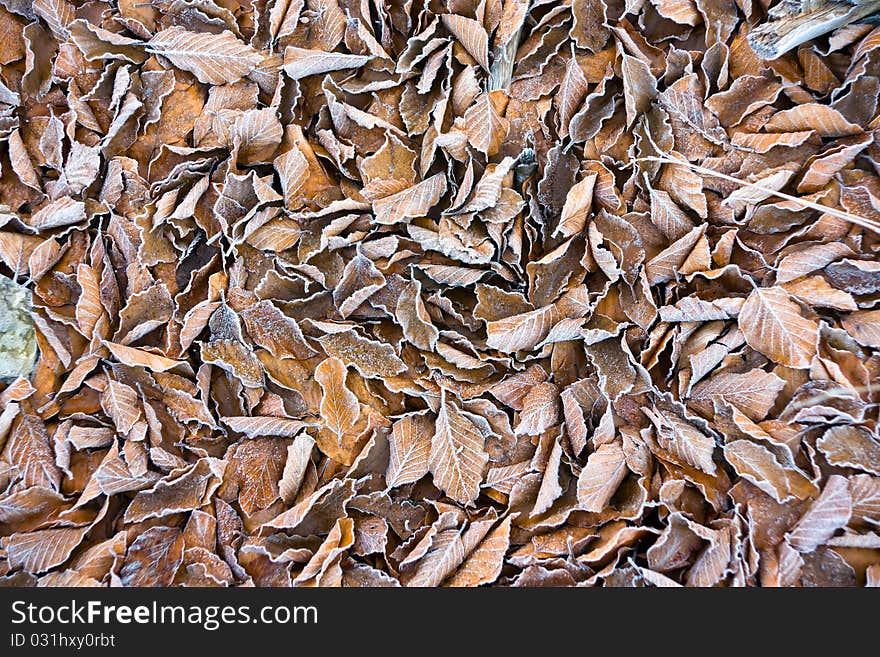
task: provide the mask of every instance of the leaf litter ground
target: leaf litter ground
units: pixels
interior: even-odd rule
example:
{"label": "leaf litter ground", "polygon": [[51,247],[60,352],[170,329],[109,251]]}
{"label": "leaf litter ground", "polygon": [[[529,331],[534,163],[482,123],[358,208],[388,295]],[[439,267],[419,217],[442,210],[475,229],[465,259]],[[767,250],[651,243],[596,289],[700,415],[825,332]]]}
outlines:
{"label": "leaf litter ground", "polygon": [[[17,361],[0,394],[0,581],[27,586],[596,586],[844,586],[880,584],[880,443],[877,430],[880,333],[879,30],[848,16],[866,12],[787,0],[772,11],[752,0],[545,1],[499,0],[367,4],[341,0],[167,1],[0,0],[0,176],[0,262],[5,288],[30,292],[9,315],[31,314],[40,355],[29,377]],[[2,338],[3,359],[35,351],[20,322]],[[804,40],[800,12],[818,11],[836,18]]]}

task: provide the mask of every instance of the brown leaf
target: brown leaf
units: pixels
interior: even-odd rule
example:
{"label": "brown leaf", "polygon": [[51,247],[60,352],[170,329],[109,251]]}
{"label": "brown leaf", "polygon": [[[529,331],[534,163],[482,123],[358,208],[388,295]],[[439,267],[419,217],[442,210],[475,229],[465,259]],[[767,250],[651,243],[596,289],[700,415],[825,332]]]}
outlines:
{"label": "brown leaf", "polygon": [[240,314],[241,318],[245,322],[246,330],[255,343],[266,349],[276,358],[293,358],[302,359],[314,354],[314,350],[308,345],[298,324],[293,318],[287,316],[267,299],[244,309]]}
{"label": "brown leaf", "polygon": [[213,364],[229,372],[247,387],[256,388],[262,386],[263,376],[263,371],[259,361],[252,351],[236,340],[222,339],[201,344],[201,357],[204,362]]}
{"label": "brown leaf", "polygon": [[606,23],[608,12],[608,8],[605,0],[594,2],[587,0],[572,0],[572,12],[574,16],[574,24],[572,28],[572,34],[578,45],[593,52],[598,52],[606,43],[610,35],[610,31]]}
{"label": "brown leaf", "polygon": [[75,7],[64,0],[33,0],[33,9],[34,13],[45,21],[48,25],[52,33],[59,42],[63,42],[68,38],[69,34],[67,27],[75,18]]}
{"label": "brown leaf", "polygon": [[82,223],[86,218],[85,204],[81,201],[76,201],[68,196],[64,196],[44,205],[25,220],[35,231],[40,231]]}
{"label": "brown leaf", "polygon": [[739,314],[739,325],[749,346],[759,351],[775,362],[794,368],[808,368],[816,351],[816,345],[818,338],[818,325],[802,315],[798,306],[782,288],[778,287],[756,288],[751,292]]}
{"label": "brown leaf", "polygon": [[302,421],[280,417],[260,416],[249,417],[245,416],[221,418],[222,422],[234,431],[244,434],[250,438],[267,436],[290,437],[296,437],[305,427],[312,426]]}
{"label": "brown leaf", "polygon": [[406,366],[395,353],[393,347],[385,343],[374,342],[359,336],[349,330],[348,332],[324,336],[319,340],[322,346],[329,356],[335,357],[356,368],[361,375],[367,377],[386,377],[398,374],[406,370]]}
{"label": "brown leaf", "polygon": [[592,207],[593,194],[597,179],[597,174],[589,174],[570,189],[566,198],[558,225],[554,232],[554,236],[564,238],[582,233],[586,227],[588,216]]}
{"label": "brown leaf", "polygon": [[852,313],[845,317],[842,324],[845,330],[859,343],[867,347],[880,347],[880,311],[869,311],[865,310]]}
{"label": "brown leaf", "polygon": [[540,435],[558,422],[560,412],[558,391],[555,385],[546,382],[536,384],[523,398],[519,421],[516,427],[516,433],[533,436]]}
{"label": "brown leaf", "polygon": [[539,365],[533,365],[522,372],[507,377],[492,386],[490,390],[491,394],[504,404],[515,410],[522,410],[525,397],[534,385],[546,381],[548,377],[547,372]]}
{"label": "brown leaf", "polygon": [[483,480],[485,467],[488,461],[488,456],[485,451],[485,438],[473,421],[457,407],[455,403],[449,400],[444,393],[435,424],[435,432],[431,441],[429,468],[433,475],[435,484],[445,492],[449,497],[463,505],[472,505],[479,494],[479,487]]}
{"label": "brown leaf", "polygon": [[601,446],[589,456],[587,463],[579,475],[577,487],[578,505],[585,510],[597,513],[603,511],[628,472],[623,451],[619,443],[608,443]]}
{"label": "brown leaf", "polygon": [[295,506],[260,526],[259,531],[260,535],[271,534],[278,530],[282,529],[291,534],[306,536],[316,533],[327,533],[341,514],[342,508],[354,494],[354,483],[352,479],[343,480],[337,478],[304,498]]}
{"label": "brown leaf", "polygon": [[63,527],[55,529],[49,529],[27,533],[13,534],[4,540],[10,567],[14,569],[21,569],[27,572],[36,574],[45,572],[61,565],[68,560],[72,553],[82,541],[90,527],[76,528]]}
{"label": "brown leaf", "polygon": [[374,201],[373,206],[376,221],[381,224],[389,225],[401,222],[411,218],[423,216],[433,207],[437,204],[447,189],[446,177],[442,174],[437,174],[406,189]]}
{"label": "brown leaf", "polygon": [[851,294],[834,288],[821,276],[811,276],[792,283],[783,285],[786,291],[802,303],[812,306],[831,308],[846,311],[856,310],[858,306]]}
{"label": "brown leaf", "polygon": [[646,264],[646,273],[649,284],[654,285],[675,279],[679,274],[688,257],[705,232],[705,226],[697,226],[658,254]]}
{"label": "brown leaf", "polygon": [[372,295],[386,285],[386,279],[370,259],[362,254],[358,254],[345,265],[342,277],[334,291],[333,297],[341,315],[346,318],[355,313],[361,305]]}
{"label": "brown leaf", "polygon": [[820,496],[813,503],[794,528],[786,537],[791,546],[800,552],[811,552],[830,538],[836,530],[847,523],[852,513],[852,499],[848,490],[847,479],[838,475],[832,475],[828,480]]}
{"label": "brown leaf", "polygon": [[507,517],[487,534],[477,547],[470,554],[461,565],[453,576],[443,584],[450,587],[474,587],[493,583],[501,573],[505,555],[510,546],[511,517]]}
{"label": "brown leaf", "polygon": [[405,337],[415,346],[426,351],[433,351],[437,344],[439,332],[433,323],[423,300],[421,283],[413,279],[407,283],[398,297],[396,308],[396,315]]}
{"label": "brown leaf", "polygon": [[61,473],[55,461],[43,421],[39,417],[23,411],[9,438],[3,453],[7,460],[18,469],[18,475],[25,487],[41,487],[59,491],[61,477]]}
{"label": "brown leaf", "polygon": [[260,438],[240,442],[235,448],[231,458],[227,483],[236,482],[238,489],[238,499],[241,510],[250,517],[259,511],[267,508],[280,497],[279,484],[286,458],[288,445],[286,440],[271,438]]}
{"label": "brown leaf", "polygon": [[152,527],[138,536],[128,549],[119,574],[122,585],[132,587],[166,587],[171,585],[178,570],[183,561],[184,537],[178,529],[170,527]]}
{"label": "brown leaf", "polygon": [[166,372],[176,368],[183,371],[191,371],[186,361],[171,359],[146,350],[105,341],[104,344],[116,360],[131,367],[143,367],[154,372]]}
{"label": "brown leaf", "polygon": [[315,445],[315,440],[305,433],[300,433],[288,447],[286,460],[281,478],[278,483],[279,496],[286,504],[292,504],[296,498],[302,484],[311,455]]}
{"label": "brown leaf", "polygon": [[134,426],[143,417],[137,393],[131,387],[108,377],[106,389],[101,399],[101,405],[103,410],[113,421],[119,434],[124,436],[129,434]]}
{"label": "brown leaf", "polygon": [[465,130],[469,142],[473,147],[487,156],[491,156],[497,153],[509,130],[509,123],[501,114],[506,103],[506,97],[498,96],[502,92],[482,93],[464,115]]}
{"label": "brown leaf", "polygon": [[683,25],[695,26],[700,22],[701,18],[694,0],[656,0],[657,12],[663,17]]}
{"label": "brown leaf", "polygon": [[852,124],[838,111],[828,106],[815,103],[807,103],[777,113],[764,126],[766,131],[775,133],[782,132],[795,132],[805,130],[816,130],[822,137],[836,137],[859,134],[862,130],[859,126]]}
{"label": "brown leaf", "polygon": [[876,525],[880,520],[880,477],[873,477],[869,475],[855,475],[849,479],[849,488],[852,501],[852,521],[865,522]]}
{"label": "brown leaf", "polygon": [[850,426],[841,426],[832,428],[826,431],[816,444],[819,449],[825,456],[829,463],[836,466],[853,467],[880,476],[880,443],[869,432],[862,428]]}
{"label": "brown leaf", "polygon": [[643,114],[650,106],[652,100],[657,94],[657,82],[650,70],[649,66],[642,60],[623,53],[622,58],[622,73],[627,120],[627,125],[631,125],[639,114]]}
{"label": "brown leaf", "polygon": [[323,394],[320,406],[320,411],[326,428],[337,436],[338,440],[342,440],[343,435],[352,430],[357,422],[360,412],[358,399],[346,386],[346,366],[339,358],[327,358],[319,364],[315,371],[315,380],[320,384]]}
{"label": "brown leaf", "polygon": [[836,260],[852,255],[852,250],[847,245],[840,242],[830,242],[826,244],[816,244],[790,254],[780,260],[776,276],[777,283],[787,283],[825,267]]}
{"label": "brown leaf", "polygon": [[779,502],[784,503],[794,498],[804,499],[816,492],[816,487],[800,470],[793,466],[786,466],[778,462],[773,453],[762,445],[746,440],[736,440],[723,446],[725,457],[738,474],[752,483]]}
{"label": "brown leaf", "polygon": [[406,484],[416,482],[428,473],[432,442],[430,438],[432,432],[430,419],[425,416],[411,415],[395,421],[389,441],[390,455],[387,470],[385,474],[386,485],[390,489]]}
{"label": "brown leaf", "polygon": [[442,14],[441,18],[445,27],[450,31],[472,57],[485,69],[489,70],[488,37],[486,31],[478,21],[463,16],[452,14]]}
{"label": "brown leaf", "polygon": [[230,130],[230,136],[233,144],[237,147],[239,160],[242,164],[253,164],[259,162],[267,161],[275,151],[281,142],[282,136],[282,126],[273,109],[268,108],[260,110],[248,110],[242,113],[234,122]]}
{"label": "brown leaf", "polygon": [[181,471],[174,471],[167,477],[157,482],[153,488],[138,493],[126,511],[125,521],[131,523],[196,509],[210,502],[210,498],[221,483],[227,462],[212,458],[204,458]]}
{"label": "brown leaf", "polygon": [[569,123],[586,97],[588,89],[588,82],[575,56],[568,60],[565,75],[560,86],[558,94],[554,99],[554,103],[557,109],[558,117],[559,133],[562,138],[569,135]]}
{"label": "brown leaf", "polygon": [[294,586],[342,586],[342,571],[339,563],[345,553],[354,544],[353,521],[347,517],[338,520],[318,550],[293,582]]}
{"label": "brown leaf", "polygon": [[699,469],[711,475],[715,473],[716,467],[713,458],[715,443],[714,439],[698,430],[695,426],[671,413],[655,409],[642,408],[642,411],[648,416],[655,428],[658,442],[665,449],[689,465]]}
{"label": "brown leaf", "polygon": [[754,370],[748,373],[739,374],[722,372],[696,385],[690,396],[692,400],[700,402],[704,400],[710,403],[715,399],[721,400],[734,405],[755,422],[762,420],[774,405],[778,395],[785,386],[785,381],[774,374],[758,370]]}
{"label": "brown leaf", "polygon": [[505,353],[513,353],[520,350],[530,350],[546,338],[551,328],[560,318],[560,313],[554,304],[536,310],[495,321],[488,322],[487,327],[488,338],[487,345]]}
{"label": "brown leaf", "polygon": [[562,455],[562,443],[558,440],[554,440],[546,465],[533,509],[530,513],[532,517],[541,515],[551,508],[552,504],[565,492],[560,481],[559,471]]}
{"label": "brown leaf", "polygon": [[306,77],[340,70],[360,68],[370,60],[371,56],[346,54],[288,46],[284,51],[284,59],[283,70],[291,79],[298,80]]}
{"label": "brown leaf", "polygon": [[176,66],[194,74],[201,83],[214,84],[234,83],[254,70],[264,57],[227,30],[214,34],[202,32],[190,32],[176,25],[157,32],[147,44],[148,51],[165,57]]}
{"label": "brown leaf", "polygon": [[274,167],[278,173],[285,200],[285,206],[292,210],[297,206],[297,196],[309,177],[309,162],[306,156],[295,146],[275,159],[273,163]]}

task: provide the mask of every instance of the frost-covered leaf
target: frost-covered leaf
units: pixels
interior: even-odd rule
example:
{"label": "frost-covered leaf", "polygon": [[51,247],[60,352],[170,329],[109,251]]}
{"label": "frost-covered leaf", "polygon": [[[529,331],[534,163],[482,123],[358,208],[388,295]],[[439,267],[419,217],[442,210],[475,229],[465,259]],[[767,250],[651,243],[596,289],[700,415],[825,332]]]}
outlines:
{"label": "frost-covered leaf", "polygon": [[847,479],[838,475],[832,475],[828,480],[820,495],[812,504],[791,532],[786,536],[790,545],[800,552],[811,552],[824,543],[832,536],[835,531],[847,523],[852,513],[852,499],[848,489]]}
{"label": "frost-covered leaf", "polygon": [[470,144],[479,151],[488,156],[494,155],[499,149],[509,130],[509,122],[500,113],[496,105],[498,97],[488,93],[482,93],[473,104],[464,114],[465,130]]}
{"label": "frost-covered leaf", "polygon": [[484,469],[488,461],[488,456],[485,451],[485,438],[479,429],[469,417],[460,410],[454,402],[447,397],[441,404],[435,423],[435,431],[431,441],[431,449],[429,459],[429,468],[433,475],[435,484],[443,490],[449,497],[463,505],[470,505],[476,500],[484,475]]}
{"label": "frost-covered leaf", "polygon": [[387,487],[392,488],[417,481],[428,473],[432,442],[431,438],[432,432],[430,419],[424,416],[412,415],[396,421],[392,428],[392,433],[389,439],[390,454],[388,466],[385,476]]}
{"label": "frost-covered leaf", "polygon": [[739,315],[739,325],[749,345],[762,353],[775,362],[790,367],[803,369],[810,366],[811,360],[816,351],[816,344],[818,337],[818,325],[813,321],[804,317],[799,308],[784,289],[778,287],[756,288],[748,297]]}
{"label": "frost-covered leaf", "polygon": [[620,484],[628,472],[624,452],[620,445],[616,443],[609,443],[601,446],[589,456],[587,463],[581,472],[577,484],[577,495],[579,506],[587,511],[600,512],[604,510]]}
{"label": "frost-covered leaf", "polygon": [[356,423],[360,414],[359,404],[357,398],[345,385],[346,369],[344,364],[339,358],[327,358],[315,369],[315,379],[320,385],[323,392],[320,407],[320,411],[326,427],[341,441],[343,435],[352,430]]}
{"label": "frost-covered leaf", "polygon": [[216,34],[205,32],[192,32],[177,26],[173,26],[157,32],[147,44],[148,51],[165,57],[176,66],[192,73],[202,82],[212,84],[234,83],[255,69],[262,62],[263,56],[226,29]]}

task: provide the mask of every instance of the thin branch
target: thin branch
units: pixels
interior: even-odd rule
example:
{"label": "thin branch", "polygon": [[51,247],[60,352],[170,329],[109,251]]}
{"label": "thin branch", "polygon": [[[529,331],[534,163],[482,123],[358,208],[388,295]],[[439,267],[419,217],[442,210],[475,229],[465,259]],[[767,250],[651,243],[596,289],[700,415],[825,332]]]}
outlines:
{"label": "thin branch", "polygon": [[872,394],[880,391],[880,384],[870,383],[865,386],[847,386],[839,384],[839,387],[826,391],[821,391],[814,395],[809,396],[803,399],[789,404],[785,411],[795,411],[811,407],[823,402],[844,398],[842,393],[846,392],[858,398],[864,393]]}
{"label": "thin branch", "polygon": [[880,223],[831,207],[822,205],[814,202],[763,186],[757,183],[747,181],[697,165],[686,160],[677,158],[665,154],[659,157],[655,156],[648,156],[637,159],[641,161],[647,161],[684,166],[700,174],[714,177],[746,187],[761,191],[769,196],[774,196],[798,204],[804,208],[812,209],[838,218],[876,233],[880,236]]}

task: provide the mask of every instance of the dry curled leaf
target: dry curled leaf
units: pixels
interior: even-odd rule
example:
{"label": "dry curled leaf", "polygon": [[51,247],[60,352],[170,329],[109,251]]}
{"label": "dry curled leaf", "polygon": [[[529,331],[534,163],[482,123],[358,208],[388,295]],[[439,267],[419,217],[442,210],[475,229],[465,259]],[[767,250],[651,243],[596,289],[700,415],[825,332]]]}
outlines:
{"label": "dry curled leaf", "polygon": [[359,404],[357,398],[345,385],[346,369],[343,361],[337,358],[327,358],[315,369],[315,380],[320,384],[323,394],[320,406],[320,411],[326,428],[331,432],[341,441],[343,436],[354,428],[360,414]]}
{"label": "dry curled leaf", "polygon": [[409,416],[400,419],[394,423],[389,441],[390,450],[388,468],[385,477],[386,483],[389,488],[416,482],[428,473],[432,441],[430,437],[432,433],[430,419],[423,416]]}
{"label": "dry curled leaf", "polygon": [[435,431],[431,441],[429,468],[433,475],[435,484],[446,492],[449,497],[463,505],[470,505],[476,500],[484,475],[484,469],[488,461],[488,456],[484,450],[485,438],[479,429],[469,417],[460,410],[452,400],[445,398],[441,403],[435,423]]}
{"label": "dry curled leaf", "polygon": [[213,84],[234,83],[255,69],[263,58],[258,52],[237,38],[234,34],[227,30],[214,34],[206,32],[192,32],[174,25],[155,34],[146,45],[148,51],[165,57],[176,66],[192,73],[203,83]]}
{"label": "dry curled leaf", "polygon": [[470,108],[464,113],[465,130],[469,142],[473,147],[487,156],[495,155],[498,151],[509,130],[509,122],[502,116],[498,106],[504,99],[498,96],[498,92],[481,94]]}
{"label": "dry curled leaf", "polygon": [[624,452],[619,444],[609,443],[601,446],[589,456],[586,465],[579,475],[577,486],[577,495],[579,506],[588,511],[599,512],[603,511],[626,475],[627,469]]}
{"label": "dry curled leaf", "polygon": [[749,295],[739,315],[739,325],[749,345],[779,364],[801,369],[809,367],[816,348],[818,336],[818,325],[813,321],[804,317],[798,306],[783,289],[776,287],[756,289]]}

